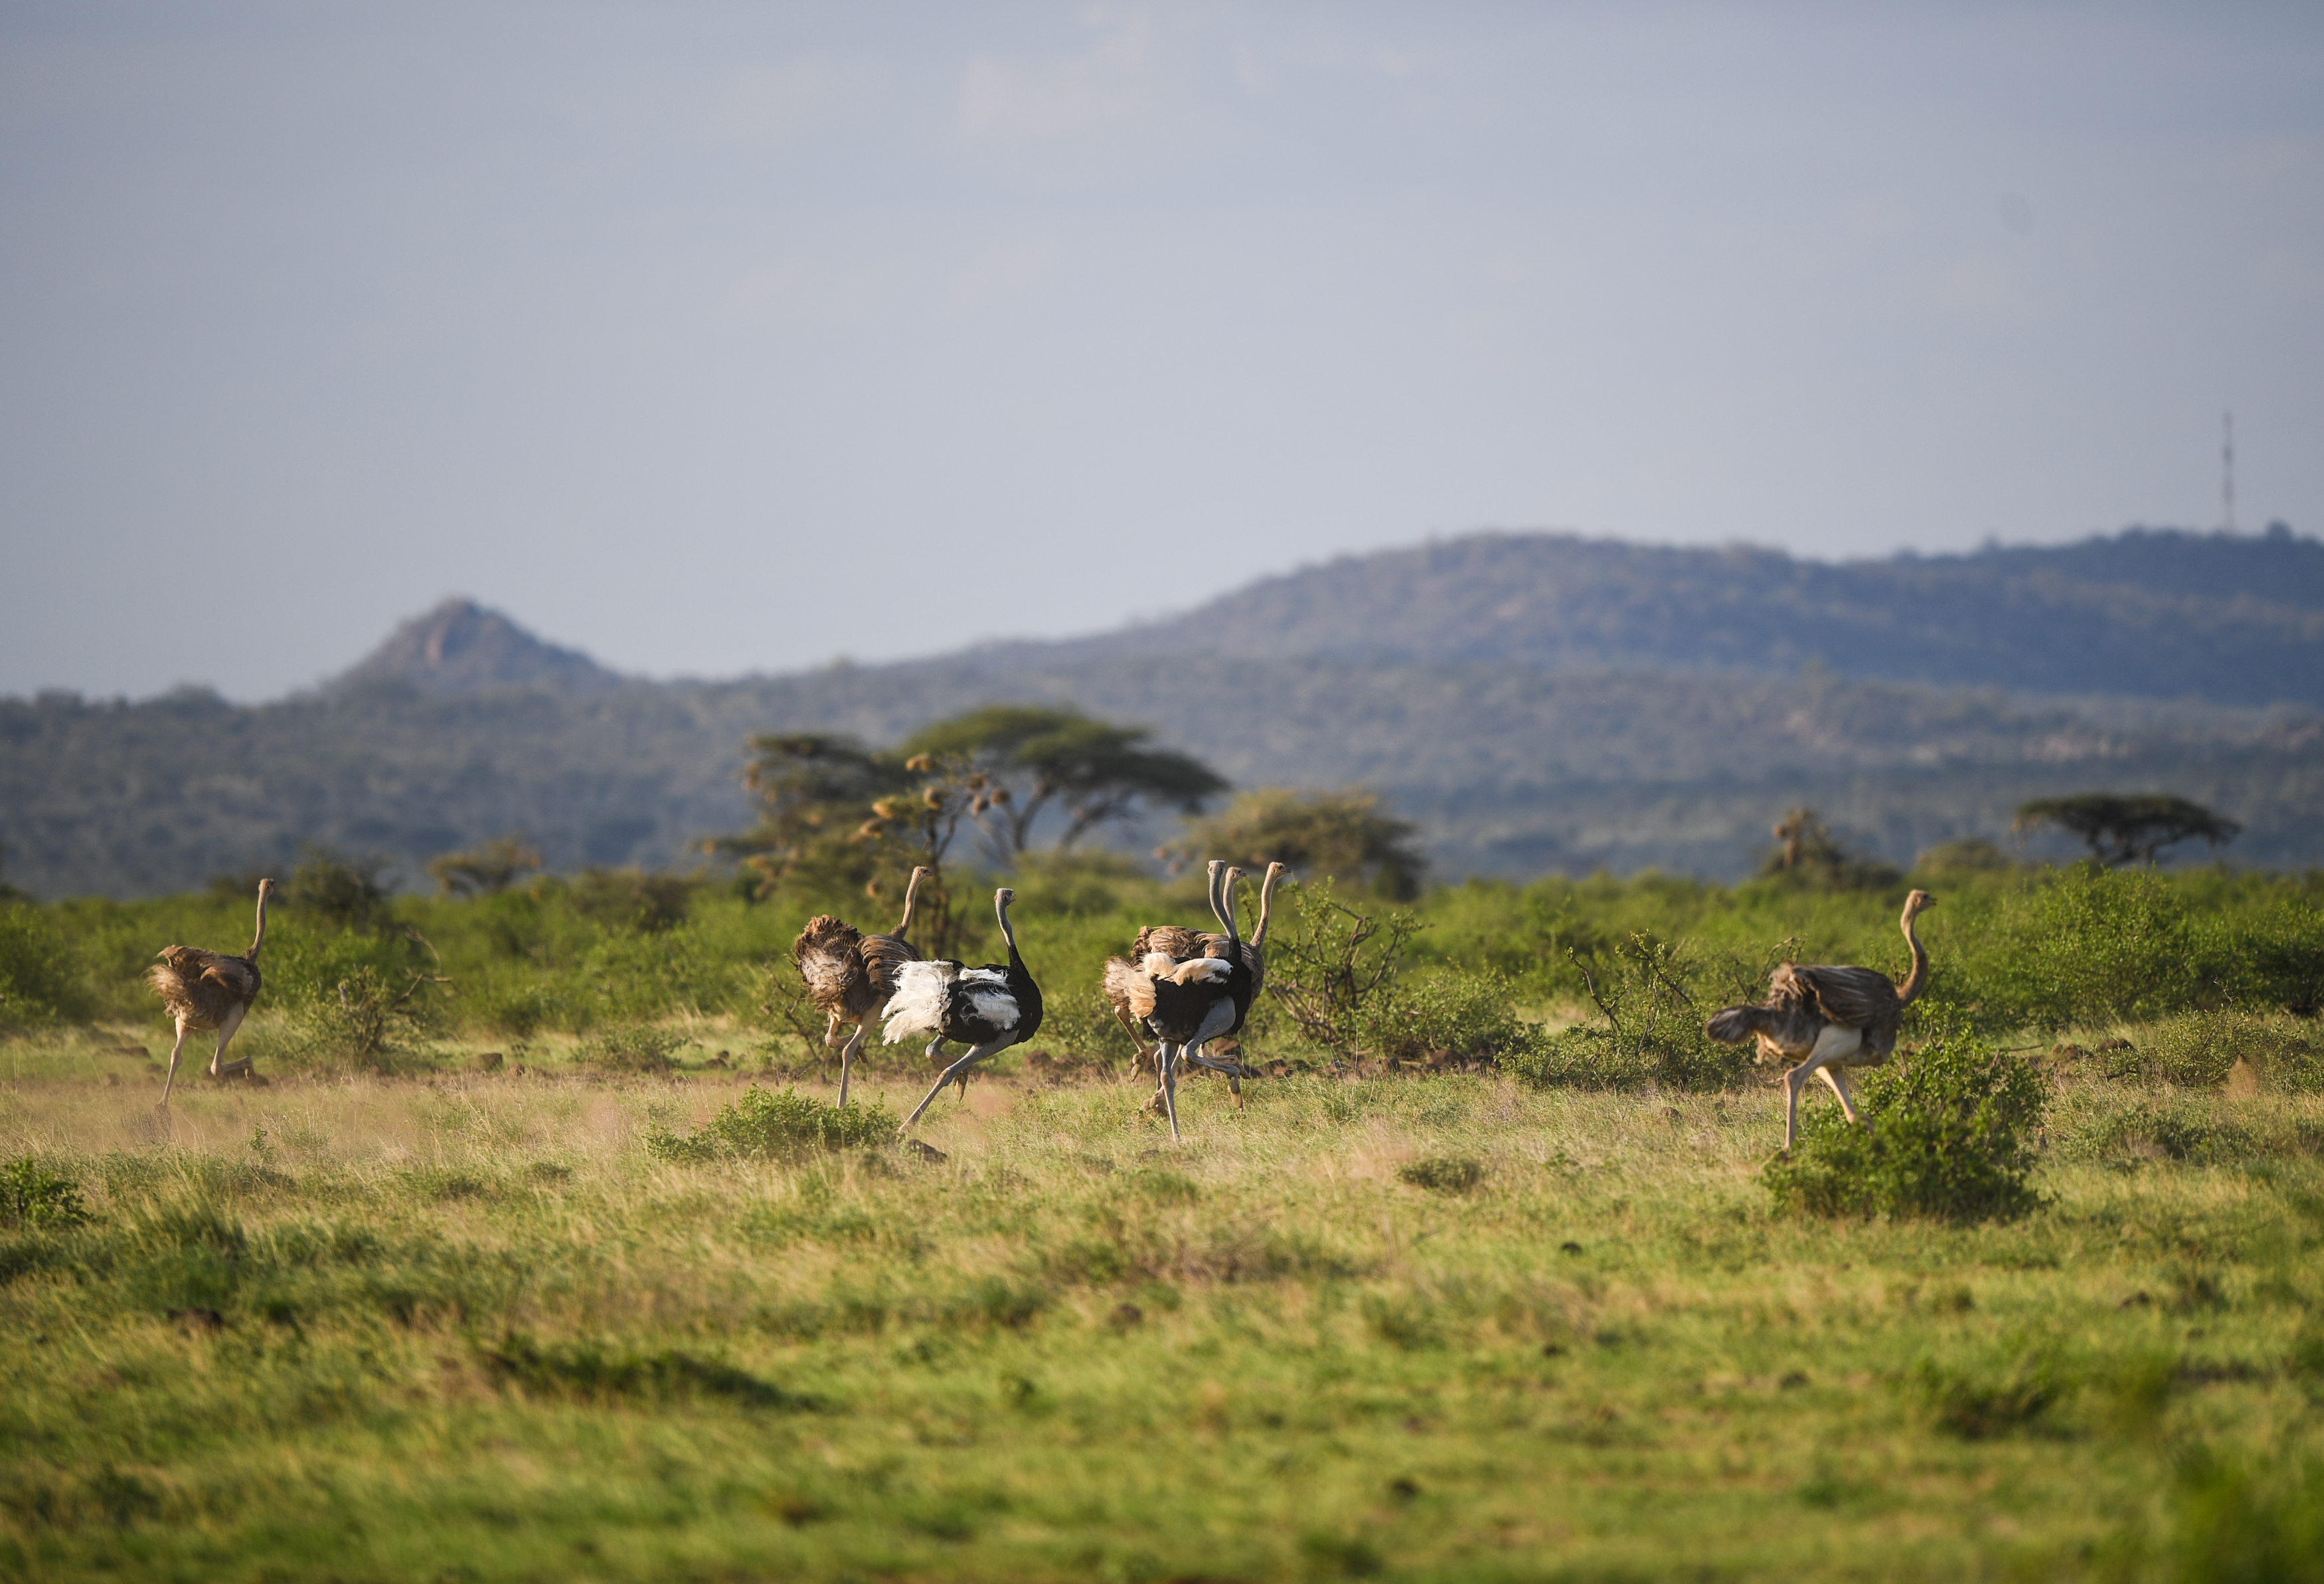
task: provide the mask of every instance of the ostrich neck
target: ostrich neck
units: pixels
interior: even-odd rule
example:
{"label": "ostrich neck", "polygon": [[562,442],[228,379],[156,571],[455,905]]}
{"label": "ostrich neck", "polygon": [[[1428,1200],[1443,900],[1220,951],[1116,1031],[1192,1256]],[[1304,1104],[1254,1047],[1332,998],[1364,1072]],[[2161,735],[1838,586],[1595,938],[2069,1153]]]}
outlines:
{"label": "ostrich neck", "polygon": [[1271,894],[1279,875],[1280,871],[1271,866],[1262,883],[1258,922],[1250,942],[1254,947],[1262,946],[1268,931],[1270,914]]}
{"label": "ostrich neck", "polygon": [[1228,932],[1231,958],[1237,958],[1240,954],[1236,949],[1241,941],[1235,917],[1234,889],[1236,882],[1240,877],[1237,872],[1229,870],[1223,879],[1220,894],[1223,899],[1222,922]]}
{"label": "ostrich neck", "polygon": [[259,894],[256,910],[256,924],[254,940],[246,955],[249,959],[254,961],[258,957],[262,949],[266,927],[266,914],[268,893],[263,890]]}
{"label": "ostrich neck", "polygon": [[908,935],[914,917],[917,893],[925,873],[924,869],[916,866],[908,881],[901,918],[894,932],[899,938]]}
{"label": "ostrich neck", "polygon": [[1902,921],[1902,928],[1911,953],[1911,968],[1906,979],[1898,988],[1899,1003],[1908,1004],[1916,999],[1926,988],[1930,974],[1929,957],[1917,934],[1915,915],[1908,912]]}

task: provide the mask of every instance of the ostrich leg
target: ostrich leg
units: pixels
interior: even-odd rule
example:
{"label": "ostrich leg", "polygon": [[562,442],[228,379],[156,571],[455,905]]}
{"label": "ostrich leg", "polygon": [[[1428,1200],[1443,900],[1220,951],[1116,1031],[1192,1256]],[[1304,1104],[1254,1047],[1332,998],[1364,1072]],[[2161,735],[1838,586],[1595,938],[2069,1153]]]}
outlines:
{"label": "ostrich leg", "polygon": [[223,1078],[237,1072],[249,1072],[252,1064],[250,1058],[245,1057],[230,1063],[224,1061],[224,1053],[228,1043],[246,1015],[246,1005],[236,1005],[230,1008],[219,1024],[217,1044],[208,1071],[212,1078]]}
{"label": "ostrich leg", "polygon": [[1823,1079],[1838,1098],[1843,1108],[1843,1112],[1850,1125],[1860,1125],[1860,1116],[1845,1082],[1845,1069],[1836,1064],[1817,1069],[1817,1076]]}
{"label": "ostrich leg", "polygon": [[1165,1113],[1169,1124],[1174,1143],[1178,1142],[1180,1135],[1175,1107],[1175,1080],[1179,1048],[1167,1042],[1157,1046],[1157,1054]]}
{"label": "ostrich leg", "polygon": [[1785,1150],[1790,1150],[1796,1143],[1796,1126],[1800,1091],[1811,1075],[1859,1049],[1862,1042],[1861,1031],[1827,1024],[1820,1032],[1808,1057],[1784,1074],[1786,1104]]}
{"label": "ostrich leg", "polygon": [[974,1064],[1009,1047],[1014,1040],[1005,1038],[987,1044],[974,1046],[961,1058],[941,1072],[928,1093],[901,1125],[906,1131],[918,1119],[948,1084],[959,1079],[964,1098],[966,1071]]}
{"label": "ostrich leg", "polygon": [[182,1051],[190,1031],[190,1024],[184,1016],[177,1018],[177,1035],[170,1058],[163,1100],[160,1108],[167,1108]]}
{"label": "ostrich leg", "polygon": [[843,1108],[848,1101],[850,1070],[852,1061],[861,1051],[865,1040],[868,1024],[868,1020],[856,1024],[852,1035],[841,1049],[842,1070],[836,1106]]}

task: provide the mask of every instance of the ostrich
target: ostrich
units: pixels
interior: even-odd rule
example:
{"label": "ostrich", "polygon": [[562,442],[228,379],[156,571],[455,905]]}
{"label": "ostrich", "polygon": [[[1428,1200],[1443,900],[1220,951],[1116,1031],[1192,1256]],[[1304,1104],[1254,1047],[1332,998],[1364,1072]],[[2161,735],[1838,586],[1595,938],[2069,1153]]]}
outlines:
{"label": "ostrich", "polygon": [[1878,1067],[1893,1052],[1902,1012],[1926,989],[1930,960],[1914,930],[1917,915],[1935,903],[1930,894],[1915,889],[1905,899],[1900,923],[1911,954],[1908,977],[1899,986],[1878,970],[1855,967],[1780,965],[1773,971],[1766,1002],[1722,1008],[1710,1019],[1706,1032],[1711,1039],[1732,1044],[1755,1035],[1762,1052],[1795,1062],[1783,1074],[1786,1098],[1785,1150],[1794,1145],[1800,1092],[1811,1072],[1823,1079],[1836,1095],[1850,1125],[1860,1120],[1842,1076],[1846,1067]]}
{"label": "ostrich", "polygon": [[1252,977],[1231,907],[1231,888],[1242,872],[1230,867],[1213,892],[1214,904],[1224,893],[1222,914],[1228,934],[1213,954],[1179,962],[1158,951],[1148,954],[1141,965],[1143,972],[1131,987],[1131,1011],[1156,1036],[1162,1098],[1175,1143],[1180,1136],[1175,1109],[1175,1078],[1181,1057],[1215,1070],[1231,1070],[1202,1054],[1203,1045],[1241,1024],[1250,1005]]}
{"label": "ostrich", "polygon": [[[1109,958],[1104,966],[1103,991],[1117,1020],[1131,1035],[1141,1068],[1153,1055],[1139,1038],[1141,1031],[1130,1008],[1130,989],[1146,957],[1159,949],[1178,961],[1221,953],[1229,939],[1225,934],[1198,931],[1180,926],[1149,926],[1140,931],[1129,958]],[[1289,872],[1287,864],[1275,861],[1268,863],[1261,887],[1258,924],[1250,939],[1241,943],[1240,953],[1251,970],[1253,997],[1263,987],[1265,974],[1264,942],[1269,927],[1272,889]],[[1213,914],[1219,913],[1216,886],[1221,860],[1211,860]]]}
{"label": "ostrich", "polygon": [[949,959],[908,961],[897,970],[897,987],[887,1009],[884,1036],[889,1044],[920,1034],[933,1035],[927,1052],[933,1061],[947,1040],[968,1043],[972,1049],[940,1072],[932,1088],[901,1125],[908,1130],[947,1084],[958,1080],[964,1099],[967,1071],[973,1065],[1013,1045],[1029,1041],[1038,1031],[1044,1015],[1041,994],[1021,959],[1008,913],[1016,894],[1005,886],[994,893],[1000,928],[1008,947],[1008,963],[969,968]]}
{"label": "ostrich", "polygon": [[794,942],[794,959],[814,1002],[829,1018],[825,1046],[837,1042],[843,1024],[855,1025],[842,1050],[842,1071],[837,1106],[847,1104],[851,1063],[865,1042],[869,1023],[880,1017],[897,987],[896,975],[902,965],[918,959],[918,953],[905,938],[912,923],[918,889],[929,869],[917,866],[910,874],[900,921],[892,934],[864,936],[835,916],[821,914],[810,920]]}
{"label": "ostrich", "polygon": [[[1206,956],[1209,942],[1219,938],[1183,925],[1153,925],[1140,928],[1128,957],[1109,957],[1102,967],[1102,990],[1118,1022],[1130,1033],[1141,1068],[1156,1055],[1143,1042],[1139,1020],[1131,1008],[1133,991],[1144,976],[1143,966],[1148,957],[1158,951],[1179,962]],[[1223,928],[1223,917],[1219,912],[1217,888],[1224,860],[1212,859],[1206,865],[1209,904]]]}
{"label": "ostrich", "polygon": [[148,981],[176,1021],[177,1035],[171,1055],[161,1108],[167,1108],[183,1047],[191,1030],[217,1030],[217,1044],[208,1070],[213,1079],[251,1070],[248,1056],[229,1064],[223,1061],[223,1051],[242,1024],[262,987],[258,959],[265,934],[267,904],[277,887],[272,878],[258,881],[255,935],[246,955],[235,957],[174,944],[157,954],[160,960],[148,973]]}

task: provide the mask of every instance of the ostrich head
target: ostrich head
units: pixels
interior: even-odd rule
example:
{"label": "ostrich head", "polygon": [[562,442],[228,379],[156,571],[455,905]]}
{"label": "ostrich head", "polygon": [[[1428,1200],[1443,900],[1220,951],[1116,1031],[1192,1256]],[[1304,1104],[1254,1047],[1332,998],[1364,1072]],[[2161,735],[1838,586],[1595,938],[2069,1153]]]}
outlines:
{"label": "ostrich head", "polygon": [[1935,905],[1936,899],[1925,891],[1915,889],[1909,893],[1904,904],[1904,915],[1908,919],[1917,916],[1921,912]]}

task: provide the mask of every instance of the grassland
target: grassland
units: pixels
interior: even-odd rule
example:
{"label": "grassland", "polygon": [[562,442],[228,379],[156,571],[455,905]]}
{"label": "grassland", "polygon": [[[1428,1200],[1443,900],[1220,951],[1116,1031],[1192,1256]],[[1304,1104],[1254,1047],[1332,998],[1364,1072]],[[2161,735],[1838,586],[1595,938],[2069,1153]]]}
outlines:
{"label": "grassland", "polygon": [[[21,1578],[1010,1578],[2305,1577],[2209,1570],[2204,1526],[2225,1500],[2262,1542],[2313,1531],[2319,1507],[2324,1104],[2307,1098],[2155,1095],[2075,1079],[2059,1095],[2034,1215],[2005,1226],[1803,1222],[1775,1215],[1755,1176],[1780,1126],[1771,1094],[1538,1093],[1491,1077],[1254,1083],[1247,1111],[1196,1084],[1182,1147],[1140,1117],[1130,1083],[984,1081],[918,1132],[944,1158],[884,1149],[690,1167],[655,1161],[644,1132],[702,1121],[737,1085],[720,1077],[612,1082],[498,1075],[415,1082],[362,1078],[195,1090],[160,1125],[146,1083],[24,1079],[0,1092],[0,1139],[87,1187],[85,1225],[19,1227],[5,1243],[0,1570]],[[2179,1118],[2180,1160],[2154,1143],[2157,1107]]]}
{"label": "grassland", "polygon": [[[170,938],[235,945],[244,903],[197,897],[17,910],[11,983],[51,997],[0,1048],[0,1575],[30,1579],[2310,1579],[2324,1558],[2324,1123],[2311,1021],[2282,1013],[2313,968],[2314,883],[2239,875],[1954,877],[1932,921],[1941,1013],[2036,1048],[2052,1088],[2032,1213],[2000,1223],[1807,1218],[1778,1210],[1760,1175],[1782,1129],[1775,1091],[1733,1071],[1682,1086],[1650,1064],[1561,1088],[1494,1072],[1394,1075],[1263,1030],[1256,1043],[1293,1061],[1236,1110],[1214,1079],[1190,1084],[1175,1146],[1074,984],[1131,917],[1185,900],[1094,872],[1022,876],[1025,948],[1058,1007],[1041,1062],[1013,1058],[923,1120],[919,1144],[686,1158],[668,1147],[758,1086],[831,1094],[779,1014],[768,965],[816,897],[758,904],[705,892],[667,929],[591,916],[561,889],[463,903],[402,899],[368,926],[328,929],[286,909],[252,1043],[266,1084],[191,1085],[158,1117],[157,1021],[134,990],[136,959]],[[1706,984],[1789,937],[1811,956],[1894,960],[1893,898],[1647,881],[1438,892],[1409,977],[1489,987],[1555,1024],[1593,1015],[1573,977],[1641,931],[1685,945]],[[336,987],[412,960],[410,930],[455,983],[364,1058],[332,1045]],[[918,1098],[917,1058],[886,1058],[858,1093],[899,1116]]]}

